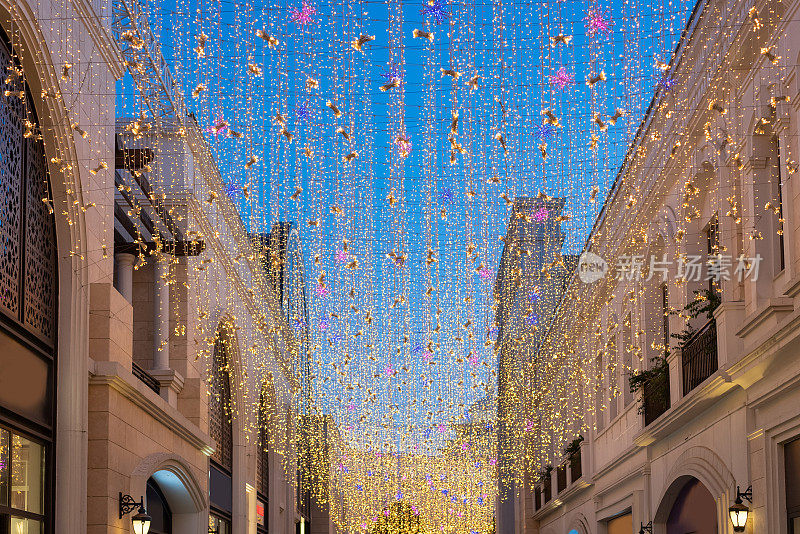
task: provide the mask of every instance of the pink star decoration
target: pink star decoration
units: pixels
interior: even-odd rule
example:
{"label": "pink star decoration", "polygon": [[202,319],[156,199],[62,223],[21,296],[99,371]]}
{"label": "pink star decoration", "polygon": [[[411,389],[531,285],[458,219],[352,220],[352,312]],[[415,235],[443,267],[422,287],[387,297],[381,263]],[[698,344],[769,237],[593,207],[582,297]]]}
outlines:
{"label": "pink star decoration", "polygon": [[324,284],[318,284],[316,287],[316,292],[317,296],[322,297],[327,297],[330,293],[330,289]]}
{"label": "pink star decoration", "polygon": [[346,251],[342,250],[338,250],[335,256],[336,261],[340,263],[345,263],[348,259],[348,255]]}
{"label": "pink star decoration", "polygon": [[293,8],[291,10],[292,14],[290,18],[290,22],[294,22],[303,27],[313,22],[313,18],[316,13],[315,8],[305,1],[303,1],[301,9]]}
{"label": "pink star decoration", "polygon": [[548,210],[545,208],[540,208],[539,210],[534,213],[533,218],[536,222],[542,222],[546,220],[548,218],[549,214]]}
{"label": "pink star decoration", "polygon": [[492,272],[487,265],[482,265],[478,272],[481,278],[485,280],[490,279],[492,276]]}
{"label": "pink star decoration", "polygon": [[396,138],[394,143],[396,147],[397,151],[400,156],[404,158],[408,156],[411,152],[412,144],[409,138],[404,134],[399,134]]}
{"label": "pink star decoration", "polygon": [[558,70],[555,75],[550,76],[550,81],[551,85],[557,86],[562,90],[571,85],[574,84],[574,76],[567,71],[566,67],[562,66]]}
{"label": "pink star decoration", "polygon": [[394,370],[392,366],[393,365],[389,365],[385,367],[385,372],[386,376],[391,376],[394,374]]}
{"label": "pink star decoration", "polygon": [[533,420],[529,420],[526,425],[525,430],[528,432],[532,431],[534,428],[534,422]]}
{"label": "pink star decoration", "polygon": [[221,134],[223,135],[227,135],[229,128],[229,124],[220,114],[216,119],[214,123],[210,126],[206,128],[206,132],[214,135],[215,139]]}
{"label": "pink star decoration", "polygon": [[599,34],[610,34],[614,23],[608,10],[603,10],[598,7],[594,7],[589,10],[587,17],[585,18],[587,33],[592,36]]}
{"label": "pink star decoration", "polygon": [[473,354],[469,356],[468,360],[471,365],[477,365],[478,361],[478,356],[474,354]]}

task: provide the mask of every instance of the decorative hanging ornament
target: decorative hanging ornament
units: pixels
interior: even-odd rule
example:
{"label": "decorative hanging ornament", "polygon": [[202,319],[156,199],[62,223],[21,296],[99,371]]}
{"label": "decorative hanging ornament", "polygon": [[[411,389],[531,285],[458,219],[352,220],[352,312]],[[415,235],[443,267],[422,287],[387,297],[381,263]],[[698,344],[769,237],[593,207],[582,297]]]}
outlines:
{"label": "decorative hanging ornament", "polygon": [[610,10],[606,9],[604,10],[598,7],[591,7],[585,19],[584,18],[588,36],[594,36],[600,34],[609,35],[613,30],[614,23],[612,19]]}
{"label": "decorative hanging ornament", "polygon": [[307,122],[310,117],[310,109],[308,103],[304,102],[298,106],[295,110],[295,115],[298,120],[302,122]]}
{"label": "decorative hanging ornament", "polygon": [[429,0],[424,2],[421,14],[426,17],[431,21],[437,24],[440,24],[450,17],[450,14],[441,0]]}
{"label": "decorative hanging ornament", "polygon": [[574,84],[574,76],[567,71],[566,67],[561,66],[556,73],[550,77],[550,81],[551,85],[557,86],[563,90],[568,87]]}
{"label": "decorative hanging ornament", "polygon": [[289,20],[290,22],[294,22],[299,26],[297,27],[305,28],[305,26],[314,22],[314,17],[316,14],[315,8],[306,1],[303,1],[301,9],[293,8],[291,10],[291,16]]}
{"label": "decorative hanging ornament", "polygon": [[206,133],[213,134],[215,139],[221,134],[225,137],[229,131],[229,123],[221,116],[223,115],[218,115],[213,124],[207,127],[205,130]]}
{"label": "decorative hanging ornament", "polygon": [[394,143],[397,153],[400,157],[404,158],[408,157],[411,151],[412,144],[408,136],[404,132],[397,135],[395,139]]}

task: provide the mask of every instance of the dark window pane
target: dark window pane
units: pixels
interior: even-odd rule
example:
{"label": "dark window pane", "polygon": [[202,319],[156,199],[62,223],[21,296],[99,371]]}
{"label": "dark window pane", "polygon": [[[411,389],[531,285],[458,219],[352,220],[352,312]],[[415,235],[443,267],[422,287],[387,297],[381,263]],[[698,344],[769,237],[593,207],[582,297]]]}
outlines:
{"label": "dark window pane", "polygon": [[232,482],[231,477],[216,466],[212,464],[210,468],[210,501],[213,506],[225,512],[231,513],[232,509]]}
{"label": "dark window pane", "polygon": [[[800,438],[788,443],[784,446],[785,486],[786,508],[790,517],[800,514]],[[800,534],[800,532],[795,533]]]}
{"label": "dark window pane", "polygon": [[19,414],[46,424],[50,423],[50,416],[48,388],[50,363],[4,333],[0,332],[0,369],[4,369],[0,376],[0,404]]}

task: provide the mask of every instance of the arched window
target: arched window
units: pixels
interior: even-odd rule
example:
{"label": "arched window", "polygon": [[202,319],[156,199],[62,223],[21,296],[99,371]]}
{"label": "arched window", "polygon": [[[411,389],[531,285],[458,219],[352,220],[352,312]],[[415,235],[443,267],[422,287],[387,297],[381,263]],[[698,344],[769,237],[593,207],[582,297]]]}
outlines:
{"label": "arched window", "polygon": [[604,385],[605,370],[604,367],[604,353],[602,349],[597,352],[595,359],[595,425],[598,433],[604,428],[604,418],[603,407],[606,393]]}
{"label": "arched window", "polygon": [[215,528],[220,534],[230,531],[232,508],[232,477],[233,443],[230,360],[228,346],[228,336],[221,330],[215,344],[211,370],[209,400],[209,433],[215,442],[216,448],[210,460],[210,471],[209,475],[210,489],[211,514],[209,531],[213,532]]}
{"label": "arched window", "polygon": [[[606,353],[608,356],[608,374],[609,388],[607,394],[609,405],[609,419],[610,421],[616,418],[618,414],[619,395],[618,370],[617,331],[609,332],[609,336],[606,348]],[[616,330],[617,322],[615,317],[613,326]]]}
{"label": "arched window", "polygon": [[752,163],[753,171],[753,203],[757,210],[754,214],[753,233],[760,238],[756,240],[756,251],[764,258],[759,267],[758,285],[767,286],[772,283],[773,278],[779,275],[785,267],[785,246],[783,237],[784,217],[782,183],[784,178],[782,170],[780,141],[778,136],[774,133],[769,123],[759,125],[752,139],[753,147]]}
{"label": "arched window", "polygon": [[146,491],[147,513],[151,516],[152,522],[149,530],[150,534],[172,534],[172,513],[167,500],[157,482],[151,477],[147,482]]}
{"label": "arched window", "polygon": [[0,101],[0,370],[0,509],[0,532],[32,532],[52,530],[52,465],[55,412],[53,403],[56,365],[56,324],[57,314],[56,291],[56,236],[49,177],[42,135],[31,94],[14,49],[5,33],[0,30],[0,76],[4,81]]}
{"label": "arched window", "polygon": [[264,384],[260,396],[258,420],[259,438],[257,457],[257,465],[256,482],[257,486],[256,521],[259,532],[267,532],[269,520],[268,509],[270,493],[269,482],[269,461],[270,439],[269,426],[272,420],[274,395],[270,384]]}

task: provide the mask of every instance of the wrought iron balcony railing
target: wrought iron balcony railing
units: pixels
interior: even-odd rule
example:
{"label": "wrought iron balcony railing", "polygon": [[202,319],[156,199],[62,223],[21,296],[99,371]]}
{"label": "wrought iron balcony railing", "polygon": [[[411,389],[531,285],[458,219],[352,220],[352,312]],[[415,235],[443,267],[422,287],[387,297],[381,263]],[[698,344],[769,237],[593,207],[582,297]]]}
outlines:
{"label": "wrought iron balcony railing", "polygon": [[573,483],[582,477],[581,450],[579,447],[569,458],[570,482]]}
{"label": "wrought iron balcony railing", "polygon": [[645,426],[649,425],[670,408],[670,399],[669,376],[668,372],[663,372],[656,375],[643,386],[642,397]]}
{"label": "wrought iron balcony railing", "polygon": [[132,364],[132,374],[157,394],[160,394],[160,383],[151,375],[145,370],[134,362]]}
{"label": "wrought iron balcony railing", "polygon": [[683,395],[687,394],[707,379],[718,369],[717,336],[716,321],[712,319],[686,341],[682,349],[682,375]]}

